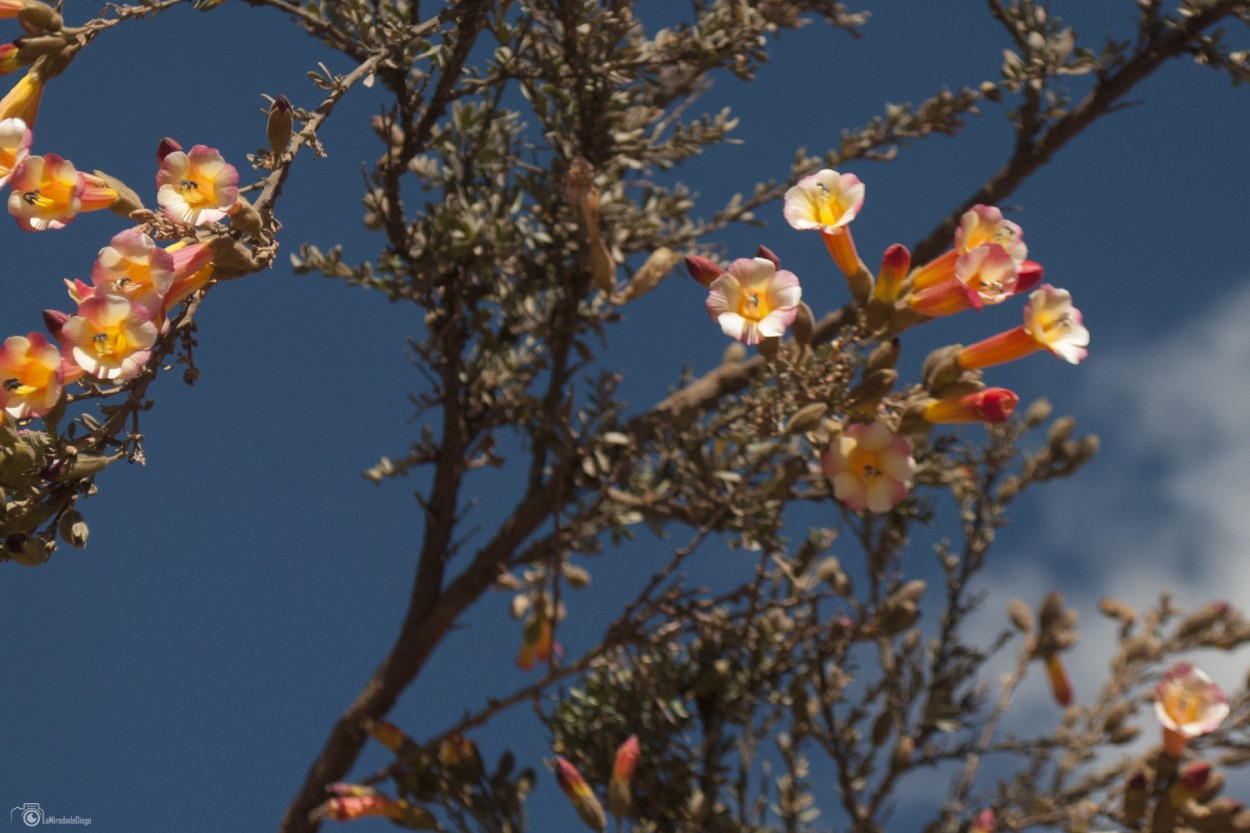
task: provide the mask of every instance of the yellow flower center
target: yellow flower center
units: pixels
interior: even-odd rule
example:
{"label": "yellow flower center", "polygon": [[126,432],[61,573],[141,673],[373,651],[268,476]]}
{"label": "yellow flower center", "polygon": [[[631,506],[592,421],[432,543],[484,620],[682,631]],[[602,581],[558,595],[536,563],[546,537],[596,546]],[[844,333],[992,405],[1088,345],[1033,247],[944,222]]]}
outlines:
{"label": "yellow flower center", "polygon": [[36,361],[24,361],[20,367],[14,369],[15,376],[4,379],[3,386],[6,391],[22,397],[28,396],[40,390],[46,389],[51,383],[54,369]]}
{"label": "yellow flower center", "polygon": [[1193,696],[1181,689],[1172,691],[1165,699],[1165,710],[1179,726],[1193,723],[1200,718],[1201,699]]}
{"label": "yellow flower center", "polygon": [[97,332],[92,337],[92,346],[98,358],[114,357],[119,355],[123,356],[128,353],[128,344],[124,332],[118,327],[110,332]]}
{"label": "yellow flower center", "polygon": [[840,195],[833,194],[823,183],[816,183],[816,188],[821,198],[813,200],[813,208],[816,222],[822,225],[836,225],[850,206],[840,199]]}
{"label": "yellow flower center", "polygon": [[876,453],[857,448],[851,455],[849,463],[848,470],[863,480],[873,480],[883,476],[883,471],[879,457]]}
{"label": "yellow flower center", "polygon": [[738,306],[738,312],[743,318],[756,321],[764,320],[772,310],[767,300],[766,293],[746,291],[744,290]]}
{"label": "yellow flower center", "polygon": [[213,188],[210,183],[204,183],[194,180],[182,180],[176,184],[176,188],[190,206],[195,207],[210,203]]}

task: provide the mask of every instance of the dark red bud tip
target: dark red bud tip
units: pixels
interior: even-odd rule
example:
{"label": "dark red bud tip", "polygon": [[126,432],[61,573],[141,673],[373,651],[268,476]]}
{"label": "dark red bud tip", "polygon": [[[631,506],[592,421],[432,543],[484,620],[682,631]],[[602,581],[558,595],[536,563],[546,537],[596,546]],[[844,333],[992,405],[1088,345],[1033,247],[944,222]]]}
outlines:
{"label": "dark red bud tip", "polygon": [[772,262],[777,269],[781,268],[780,258],[768,248],[762,245],[760,245],[754,257],[766,259]]}
{"label": "dark red bud tip", "polygon": [[271,110],[286,112],[293,110],[292,105],[288,98],[284,95],[280,95],[273,103]]}
{"label": "dark red bud tip", "polygon": [[1212,772],[1212,766],[1206,761],[1197,761],[1183,768],[1179,777],[1181,781],[1188,790],[1196,792],[1205,786]]}
{"label": "dark red bud tip", "polygon": [[1019,396],[1009,389],[1001,388],[989,388],[980,393],[980,405],[985,421],[994,424],[1000,424],[1006,421],[1014,411],[1019,401]]}
{"label": "dark red bud tip", "polygon": [[181,144],[174,139],[166,137],[160,140],[157,150],[157,158],[158,164],[162,164],[164,160],[170,153],[183,150]]}
{"label": "dark red bud tip", "polygon": [[1030,291],[1038,285],[1044,276],[1044,270],[1041,264],[1034,261],[1026,260],[1019,264],[1017,276],[1016,294],[1021,294]]}
{"label": "dark red bud tip", "polygon": [[68,319],[70,315],[57,310],[47,309],[42,312],[44,324],[46,328],[53,337],[59,340],[61,330],[65,323]]}
{"label": "dark red bud tip", "polygon": [[910,253],[908,249],[901,244],[893,244],[884,251],[882,265],[882,271],[889,270],[899,272],[906,272],[910,266]]}
{"label": "dark red bud tip", "polygon": [[689,255],[684,258],[685,265],[691,276],[703,286],[708,287],[725,271],[710,259],[696,255]]}

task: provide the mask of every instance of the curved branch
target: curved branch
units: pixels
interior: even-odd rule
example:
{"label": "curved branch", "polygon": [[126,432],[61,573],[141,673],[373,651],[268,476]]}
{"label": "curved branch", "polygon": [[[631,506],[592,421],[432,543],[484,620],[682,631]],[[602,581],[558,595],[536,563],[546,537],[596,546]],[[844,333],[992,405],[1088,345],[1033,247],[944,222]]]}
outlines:
{"label": "curved branch", "polygon": [[931,260],[947,248],[962,214],[976,204],[994,204],[1000,202],[1013,192],[1032,174],[1045,164],[1062,148],[1099,118],[1117,110],[1116,103],[1168,60],[1185,53],[1197,35],[1225,18],[1247,10],[1246,0],[1217,0],[1200,11],[1180,21],[1139,48],[1131,59],[1118,70],[1100,79],[1096,86],[1068,115],[1052,122],[1031,141],[1019,143],[1010,159],[978,190],[949,215],[943,223],[913,248],[913,262],[922,263]]}

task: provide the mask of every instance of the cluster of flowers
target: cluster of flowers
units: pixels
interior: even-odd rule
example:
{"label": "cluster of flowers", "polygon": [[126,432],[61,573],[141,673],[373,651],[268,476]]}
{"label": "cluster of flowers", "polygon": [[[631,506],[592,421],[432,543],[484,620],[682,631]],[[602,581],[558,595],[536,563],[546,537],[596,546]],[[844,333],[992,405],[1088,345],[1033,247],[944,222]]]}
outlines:
{"label": "cluster of flowers", "polygon": [[[237,171],[213,148],[195,145],[188,154],[172,139],[163,140],[158,149],[157,200],[166,219],[187,229],[183,239],[163,249],[148,235],[136,229],[121,231],[99,252],[88,282],[67,280],[70,298],[78,305],[75,314],[45,311],[44,320],[58,347],[38,332],[8,337],[0,348],[0,407],[17,420],[46,416],[61,400],[66,385],[86,375],[100,381],[121,382],[137,376],[146,365],[160,332],[167,326],[166,314],[180,301],[207,284],[213,273],[211,243],[195,240],[193,227],[225,219],[238,205]],[[54,154],[30,155],[32,127],[45,81],[37,63],[0,102],[0,185],[10,184],[9,209],[24,230],[35,231],[64,228],[81,211],[110,208],[126,214],[142,206],[119,181],[76,171],[72,163]],[[12,5],[0,0],[0,16]]]}
{"label": "cluster of flowers", "polygon": [[[835,263],[846,277],[857,302],[869,309],[886,310],[885,319],[906,311],[914,322],[995,304],[1028,293],[1021,326],[957,350],[952,357],[956,371],[976,371],[1045,350],[1075,365],[1086,357],[1089,334],[1068,292],[1041,282],[1043,267],[1028,258],[1021,228],[992,206],[977,205],[963,215],[950,251],[911,271],[910,252],[899,244],[887,249],[875,281],[857,254],[849,225],[862,208],[866,186],[855,176],[825,169],[803,179],[785,194],[784,216],[794,229],[819,231]],[[726,335],[751,345],[782,336],[798,315],[802,293],[798,276],[781,268],[777,256],[762,247],[755,257],[735,260],[726,269],[703,257],[686,257],[691,275],[709,290],[705,307]],[[885,513],[908,496],[916,469],[909,440],[880,421],[847,424],[821,459],[823,467],[833,485],[836,498],[852,509]],[[1019,400],[1010,389],[980,387],[975,391],[931,398],[920,412],[928,423],[1002,422],[1009,417]]]}

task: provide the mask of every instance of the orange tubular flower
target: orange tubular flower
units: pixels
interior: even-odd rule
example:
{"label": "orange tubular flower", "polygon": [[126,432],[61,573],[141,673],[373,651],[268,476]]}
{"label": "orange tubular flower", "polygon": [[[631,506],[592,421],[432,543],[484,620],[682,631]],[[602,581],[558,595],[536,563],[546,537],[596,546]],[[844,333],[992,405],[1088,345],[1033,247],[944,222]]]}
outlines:
{"label": "orange tubular flower", "polygon": [[164,298],[164,303],[166,311],[196,291],[206,286],[213,276],[212,251],[208,243],[192,243],[178,242],[165,249],[173,256],[173,282]]}
{"label": "orange tubular flower", "polygon": [[995,813],[992,809],[986,808],[976,815],[969,826],[969,833],[994,833],[997,829],[997,822]]}
{"label": "orange tubular flower", "polygon": [[1072,704],[1074,697],[1074,692],[1065,666],[1059,654],[1050,654],[1044,658],[1045,669],[1049,680],[1054,698],[1060,706],[1066,707]]}
{"label": "orange tubular flower", "polygon": [[523,631],[522,644],[516,660],[517,666],[523,670],[531,670],[537,662],[549,662],[553,644],[553,629],[549,618],[537,611],[528,618]]}
{"label": "orange tubular flower", "polygon": [[43,90],[44,79],[32,68],[0,101],[0,120],[11,118],[20,118],[29,128],[34,124]]}
{"label": "orange tubular flower", "polygon": [[99,177],[92,174],[79,173],[84,185],[81,200],[81,211],[85,212],[110,208],[118,199],[118,192]]}
{"label": "orange tubular flower", "polygon": [[961,396],[950,397],[930,402],[924,409],[923,416],[928,422],[936,424],[951,424],[981,422],[1000,424],[1008,419],[1019,402],[1019,396],[1007,388],[987,388],[983,390]]}
{"label": "orange tubular flower", "polygon": [[949,315],[970,308],[981,309],[984,305],[1001,303],[1015,293],[1018,281],[1018,266],[1003,247],[994,244],[977,248],[953,261],[953,270],[950,277],[923,288],[916,288],[910,299],[910,306],[919,313],[933,317]]}
{"label": "orange tubular flower", "polygon": [[1070,293],[1045,284],[1029,295],[1029,301],[1024,310],[1022,326],[961,349],[958,359],[960,366],[970,369],[987,367],[1015,360],[1038,350],[1045,349],[1073,364],[1077,364],[1088,355],[1089,332],[1083,325],[1081,314],[1072,304]]}
{"label": "orange tubular flower", "polygon": [[803,230],[811,229],[819,230],[834,261],[845,275],[852,276],[858,271],[860,262],[848,225],[858,215],[864,200],[865,186],[854,174],[842,174],[830,169],[824,169],[801,180],[786,192],[784,200],[784,216],[793,228]]}
{"label": "orange tubular flower", "polygon": [[15,43],[7,43],[5,44],[0,44],[0,75],[6,75],[16,71],[26,64],[21,60],[19,49]]}
{"label": "orange tubular flower", "polygon": [[583,822],[597,833],[603,833],[606,827],[606,818],[602,806],[589,786],[573,764],[562,757],[557,757],[555,773],[559,786],[569,799]]}
{"label": "orange tubular flower", "polygon": [[1023,264],[1027,255],[1027,248],[1022,239],[1022,231],[1018,225],[1004,219],[1000,210],[994,206],[976,205],[962,215],[960,225],[955,229],[954,247],[929,263],[918,268],[912,275],[913,287],[917,292],[948,281],[956,276],[956,263],[977,249],[988,247],[1001,248],[1016,264]]}
{"label": "orange tubular flower", "polygon": [[906,275],[910,266],[910,253],[908,249],[900,244],[895,244],[887,248],[883,255],[882,263],[873,293],[873,299],[883,303],[892,304],[897,299],[902,282]]}
{"label": "orange tubular flower", "polygon": [[609,789],[609,810],[618,820],[627,814],[632,801],[631,792],[631,785],[640,755],[640,746],[636,735],[632,735],[617,749]]}

